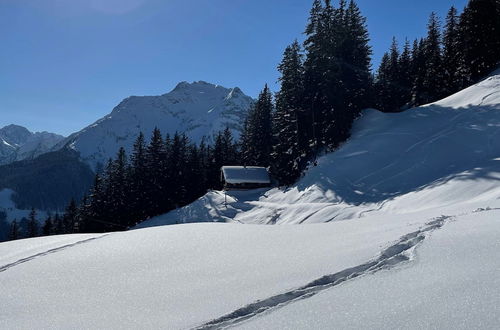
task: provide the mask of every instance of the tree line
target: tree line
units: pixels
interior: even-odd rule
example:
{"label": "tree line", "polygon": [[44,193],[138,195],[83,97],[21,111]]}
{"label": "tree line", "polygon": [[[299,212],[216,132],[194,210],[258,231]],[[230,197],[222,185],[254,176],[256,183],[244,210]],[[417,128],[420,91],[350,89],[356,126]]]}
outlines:
{"label": "tree line", "polygon": [[430,14],[426,37],[414,40],[412,44],[406,39],[401,50],[394,37],[390,49],[383,56],[375,78],[375,98],[374,107],[387,112],[397,112],[407,108],[433,102],[450,95],[476,82],[497,68],[500,63],[500,0],[471,0],[460,15],[455,7],[451,7],[447,14],[443,29],[442,23],[435,13]]}

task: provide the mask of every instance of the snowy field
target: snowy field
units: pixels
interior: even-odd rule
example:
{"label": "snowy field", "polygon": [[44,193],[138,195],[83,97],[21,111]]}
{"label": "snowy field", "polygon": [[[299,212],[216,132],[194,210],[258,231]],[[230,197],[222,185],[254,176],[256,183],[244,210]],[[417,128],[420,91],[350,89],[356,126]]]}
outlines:
{"label": "snowy field", "polygon": [[[229,327],[258,329],[496,329],[500,323],[499,259],[500,232],[500,75],[494,75],[481,83],[434,104],[396,114],[383,114],[370,109],[357,121],[352,138],[335,153],[321,157],[297,184],[285,190],[274,189],[231,193],[211,192],[190,205],[144,223],[129,232],[92,235],[65,235],[0,243],[1,329],[57,329],[80,328],[115,329],[213,329]],[[222,222],[218,223],[195,223],[167,226],[161,225],[187,222]]]}

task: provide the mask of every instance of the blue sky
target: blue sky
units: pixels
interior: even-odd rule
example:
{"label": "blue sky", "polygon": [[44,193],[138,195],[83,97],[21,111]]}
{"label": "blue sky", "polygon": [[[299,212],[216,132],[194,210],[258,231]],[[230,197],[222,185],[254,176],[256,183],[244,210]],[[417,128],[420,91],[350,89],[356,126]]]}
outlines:
{"label": "blue sky", "polygon": [[[228,87],[238,86],[248,95],[255,97],[266,82],[276,90],[277,69],[284,47],[296,38],[301,40],[312,0],[0,0],[0,127],[12,123],[22,125],[34,131],[45,130],[67,135],[82,128],[108,113],[124,98],[130,95],[158,95],[168,92],[180,81],[204,80]],[[461,11],[467,0],[357,0],[358,5],[367,19],[376,64],[389,46],[393,35],[402,42],[406,36],[411,40],[424,35],[429,14],[434,10],[442,19],[452,4]]]}

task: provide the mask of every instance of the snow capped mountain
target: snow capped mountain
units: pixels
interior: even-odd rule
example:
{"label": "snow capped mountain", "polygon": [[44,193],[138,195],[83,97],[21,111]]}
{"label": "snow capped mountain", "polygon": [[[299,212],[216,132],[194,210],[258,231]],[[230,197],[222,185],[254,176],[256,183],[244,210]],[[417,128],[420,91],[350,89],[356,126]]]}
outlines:
{"label": "snow capped mountain", "polygon": [[64,139],[64,137],[57,134],[45,132],[31,132],[24,127],[16,125],[8,125],[0,129],[0,165],[9,163],[20,160],[28,159],[32,159],[51,150],[55,145]]}
{"label": "snow capped mountain", "polygon": [[120,146],[126,147],[127,152],[131,150],[134,141],[142,130],[147,140],[156,126],[164,133],[184,132],[195,142],[199,142],[204,136],[211,138],[213,134],[228,127],[232,130],[235,136],[239,136],[246,113],[253,102],[252,98],[246,95],[237,87],[231,89],[201,81],[192,83],[181,82],[169,93],[158,96],[132,96],[127,98],[114,108],[112,112],[95,123],[72,135],[59,144],[56,148],[66,146],[72,148],[80,153],[81,159],[95,168],[98,163],[103,164],[108,158],[114,157]]}

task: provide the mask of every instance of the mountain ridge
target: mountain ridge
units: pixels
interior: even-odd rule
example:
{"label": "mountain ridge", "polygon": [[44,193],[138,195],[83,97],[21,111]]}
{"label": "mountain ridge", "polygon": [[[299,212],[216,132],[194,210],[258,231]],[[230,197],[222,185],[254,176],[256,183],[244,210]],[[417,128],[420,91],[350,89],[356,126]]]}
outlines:
{"label": "mountain ridge", "polygon": [[22,126],[14,124],[11,124],[0,128],[0,165],[8,164],[17,161],[36,158],[36,157],[49,151],[58,143],[64,139],[64,136],[46,131],[38,132],[32,132]]}
{"label": "mountain ridge", "polygon": [[235,137],[239,136],[243,128],[242,124],[250,107],[254,101],[251,97],[247,96],[238,87],[228,88],[200,80],[191,83],[184,81],[179,83],[169,92],[155,96],[130,96],[122,100],[110,113],[79,131],[74,133],[54,146],[52,150],[57,150],[63,148],[70,148],[80,153],[81,159],[95,169],[104,164],[107,159],[114,156],[122,145],[130,153],[134,140],[141,131],[148,140],[153,129],[157,126],[163,134],[185,133],[194,142],[199,143],[203,137],[207,137],[209,142],[212,136],[218,131],[228,127]]}

